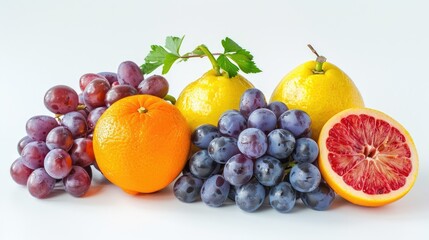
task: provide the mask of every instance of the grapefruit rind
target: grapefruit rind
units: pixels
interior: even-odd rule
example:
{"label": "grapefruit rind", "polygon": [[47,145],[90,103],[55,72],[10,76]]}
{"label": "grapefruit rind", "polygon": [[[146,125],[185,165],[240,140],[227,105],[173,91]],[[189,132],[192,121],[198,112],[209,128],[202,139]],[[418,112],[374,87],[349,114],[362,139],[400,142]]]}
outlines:
{"label": "grapefruit rind", "polygon": [[[393,202],[401,198],[410,191],[416,179],[418,172],[418,154],[414,143],[409,133],[402,125],[392,118],[381,112],[373,109],[365,108],[352,108],[343,111],[333,116],[322,128],[318,143],[320,150],[318,163],[322,175],[326,182],[333,188],[336,193],[345,199],[357,205],[373,207],[380,206]],[[326,142],[329,136],[329,133],[332,128],[343,119],[351,115],[361,115],[364,114],[388,122],[392,127],[397,129],[405,138],[405,143],[408,147],[410,151],[411,170],[406,178],[405,184],[396,190],[392,190],[388,193],[378,194],[368,194],[360,190],[355,189],[344,181],[343,177],[334,171],[328,157],[329,152]]]}

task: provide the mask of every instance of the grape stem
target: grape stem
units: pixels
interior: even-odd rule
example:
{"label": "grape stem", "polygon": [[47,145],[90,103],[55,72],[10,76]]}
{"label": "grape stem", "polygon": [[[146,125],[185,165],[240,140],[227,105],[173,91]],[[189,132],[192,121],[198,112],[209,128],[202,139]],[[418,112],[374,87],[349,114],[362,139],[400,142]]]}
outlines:
{"label": "grape stem", "polygon": [[171,102],[172,105],[175,105],[176,101],[176,98],[174,96],[167,94],[164,98],[164,100]]}
{"label": "grape stem", "polygon": [[290,172],[292,168],[292,167],[296,165],[296,162],[291,161],[291,162],[286,163],[282,164],[283,166],[284,167],[285,167],[283,178],[282,180],[284,180],[286,177]]}
{"label": "grape stem", "polygon": [[86,107],[86,105],[82,104],[80,104],[78,105],[76,110],[84,110]]}
{"label": "grape stem", "polygon": [[316,56],[316,66],[314,70],[313,69],[313,73],[318,74],[322,74],[324,73],[323,69],[323,65],[326,60],[327,60],[326,57],[322,56],[320,56],[317,52],[312,46],[311,44],[307,44],[307,45],[310,49]]}

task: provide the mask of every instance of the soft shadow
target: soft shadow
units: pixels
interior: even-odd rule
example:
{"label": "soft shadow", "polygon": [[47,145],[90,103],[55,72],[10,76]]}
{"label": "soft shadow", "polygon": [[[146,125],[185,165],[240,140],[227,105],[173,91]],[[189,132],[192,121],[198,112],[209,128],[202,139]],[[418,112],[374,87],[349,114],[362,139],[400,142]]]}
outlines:
{"label": "soft shadow", "polygon": [[350,203],[348,201],[337,195],[334,200],[331,206],[328,210],[334,210],[350,205]]}
{"label": "soft shadow", "polygon": [[135,198],[139,198],[143,199],[147,201],[158,201],[156,202],[162,201],[166,201],[175,198],[173,192],[173,188],[170,184],[169,186],[163,189],[156,192],[150,193],[140,193],[133,195],[129,194],[129,196]]}

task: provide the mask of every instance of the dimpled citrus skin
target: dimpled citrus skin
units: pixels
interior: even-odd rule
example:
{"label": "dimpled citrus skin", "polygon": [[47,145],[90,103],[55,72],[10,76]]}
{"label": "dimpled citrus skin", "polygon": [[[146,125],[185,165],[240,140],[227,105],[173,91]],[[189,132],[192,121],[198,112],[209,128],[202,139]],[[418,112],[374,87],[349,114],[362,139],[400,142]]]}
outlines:
{"label": "dimpled citrus skin", "polygon": [[311,118],[312,122],[311,128],[312,132],[312,138],[317,141],[320,131],[325,123],[335,114],[349,108],[356,107],[364,107],[364,102],[359,91],[351,79],[341,70],[336,66],[328,62],[323,63],[323,69],[324,73],[320,74],[312,73],[316,65],[316,61],[309,61],[294,69],[284,77],[273,92],[270,101],[281,101],[285,103],[289,109],[299,109],[308,113]]}
{"label": "dimpled citrus skin", "polygon": [[177,99],[176,106],[186,118],[192,131],[202,124],[211,124],[216,126],[221,115],[225,110],[238,109],[241,96],[247,89],[255,87],[250,82],[240,75],[230,78],[226,76],[216,76],[215,71],[214,70],[210,70],[197,80],[186,86]]}
{"label": "dimpled citrus skin", "polygon": [[[149,95],[136,95],[119,100],[106,110],[97,122],[94,132],[93,140],[94,151],[97,163],[104,176],[113,183],[129,193],[148,193],[160,190],[170,184],[180,173],[186,162],[189,149],[191,132],[184,117],[176,107],[157,97]],[[142,106],[148,112],[138,112],[143,110]]]}

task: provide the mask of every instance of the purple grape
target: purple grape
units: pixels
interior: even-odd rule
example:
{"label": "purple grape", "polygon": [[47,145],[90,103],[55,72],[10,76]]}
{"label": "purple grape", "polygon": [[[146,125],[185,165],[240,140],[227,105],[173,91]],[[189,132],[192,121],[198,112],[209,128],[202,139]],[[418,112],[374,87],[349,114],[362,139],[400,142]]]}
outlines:
{"label": "purple grape", "polygon": [[144,77],[138,65],[135,63],[131,61],[125,61],[120,64],[118,68],[117,78],[120,85],[130,85],[134,87],[135,88],[137,88],[142,81],[143,81]]}
{"label": "purple grape", "polygon": [[64,114],[73,111],[75,111],[79,103],[78,95],[75,90],[67,86],[63,85],[58,85],[49,89],[46,93],[44,97],[44,103],[47,109],[52,112],[56,114]]}
{"label": "purple grape", "polygon": [[18,184],[26,186],[28,178],[33,171],[34,170],[27,167],[23,164],[21,156],[13,162],[10,168],[10,173],[13,180]]}
{"label": "purple grape", "polygon": [[189,168],[191,173],[195,176],[201,179],[206,179],[215,173],[216,169],[220,168],[219,167],[219,164],[212,159],[208,154],[207,150],[200,150],[195,153],[189,160]]}
{"label": "purple grape", "polygon": [[276,129],[271,132],[267,135],[268,145],[267,154],[280,160],[283,161],[292,153],[295,147],[295,139],[292,133],[287,130],[281,129]]}
{"label": "purple grape", "polygon": [[294,152],[293,150],[292,156],[293,160],[300,163],[306,162],[311,163],[315,161],[319,153],[319,149],[317,144],[313,139],[309,138],[299,138],[296,142]]}
{"label": "purple grape", "polygon": [[321,182],[319,186],[314,190],[310,192],[305,193],[301,193],[301,198],[304,205],[314,210],[323,211],[323,210],[327,210],[332,204],[335,198],[335,192],[330,188],[328,184]]}
{"label": "purple grape", "polygon": [[35,141],[34,139],[28,136],[24,136],[24,137],[20,139],[17,145],[17,150],[20,155],[21,155],[21,153],[24,147],[29,143]]}
{"label": "purple grape", "polygon": [[139,84],[137,88],[140,94],[147,94],[159,97],[159,98],[163,98],[168,94],[169,88],[169,84],[167,80],[162,76],[158,75],[153,75],[145,79]]}
{"label": "purple grape", "polygon": [[29,168],[32,169],[36,169],[44,166],[44,160],[46,155],[48,154],[49,150],[44,141],[35,141],[35,142],[31,142],[26,145],[22,151],[21,155],[23,164]]}
{"label": "purple grape", "polygon": [[54,149],[49,152],[46,156],[44,160],[44,167],[47,173],[52,177],[56,179],[61,179],[68,175],[72,168],[72,160],[69,154],[65,151],[61,149]]}
{"label": "purple grape", "polygon": [[183,175],[177,179],[175,183],[174,184],[173,189],[175,197],[181,201],[186,203],[190,203],[196,201],[200,197],[200,193],[203,183],[204,182],[200,179],[195,177],[190,174],[186,174],[188,175]]}
{"label": "purple grape", "polygon": [[89,190],[91,182],[91,178],[88,173],[85,169],[79,166],[73,166],[69,173],[63,180],[65,191],[75,197],[80,197],[84,195]]}
{"label": "purple grape", "polygon": [[78,113],[80,113],[83,117],[84,115],[85,120],[86,119],[89,113],[89,110],[86,108],[80,110],[74,111]]}
{"label": "purple grape", "polygon": [[314,165],[310,163],[299,163],[292,167],[292,168],[289,174],[289,180],[293,188],[298,191],[302,193],[306,192],[310,192],[316,189],[319,185],[321,181],[321,175],[319,169]]}
{"label": "purple grape", "polygon": [[28,136],[37,141],[45,141],[48,134],[51,130],[59,125],[56,119],[52,117],[43,115],[40,115],[32,117],[27,121],[26,126],[26,131]]}
{"label": "purple grape", "polygon": [[231,157],[239,153],[241,153],[240,152],[237,145],[237,141],[235,138],[222,136],[217,138],[213,139],[210,143],[207,150],[208,150],[209,156],[217,162],[221,164],[225,164]]}
{"label": "purple grape", "polygon": [[73,164],[78,166],[85,167],[89,166],[94,163],[95,159],[93,148],[93,144],[92,140],[85,138],[79,138],[74,140],[74,142],[73,146],[70,151],[70,154]]}
{"label": "purple grape", "polygon": [[311,120],[309,116],[306,112],[299,110],[288,110],[281,115],[278,120],[278,124],[280,128],[285,129],[289,131],[297,138],[301,137],[307,134],[312,130],[310,128],[311,124]]}
{"label": "purple grape", "polygon": [[110,86],[111,85],[115,82],[119,81],[118,80],[117,74],[113,72],[100,72],[96,74],[102,76],[109,82]]}
{"label": "purple grape", "polygon": [[251,89],[246,90],[241,97],[240,102],[239,108],[242,115],[246,118],[248,118],[251,113],[255,110],[261,108],[265,108],[267,107],[267,103],[264,95],[260,90],[255,88],[251,88]]}
{"label": "purple grape", "polygon": [[88,115],[87,121],[89,129],[88,133],[93,131],[98,120],[101,116],[106,110],[108,108],[104,107],[100,107],[92,110]]}
{"label": "purple grape", "polygon": [[235,202],[235,199],[237,192],[236,192],[238,187],[237,187],[233,185],[231,185],[230,188],[230,190],[228,194],[228,198],[233,201]]}
{"label": "purple grape", "polygon": [[93,177],[92,171],[91,164],[90,166],[84,167],[85,171],[89,174],[88,175],[92,181],[92,175]]}
{"label": "purple grape", "polygon": [[295,191],[289,183],[285,182],[282,182],[272,188],[271,189],[269,193],[269,200],[271,207],[281,213],[286,213],[291,211],[295,205],[296,201],[296,193]]}
{"label": "purple grape", "polygon": [[183,168],[181,174],[182,172],[182,176],[183,175],[191,174],[189,166],[189,162],[188,160]]}
{"label": "purple grape", "polygon": [[242,210],[248,212],[253,212],[257,210],[263,203],[265,199],[265,189],[260,183],[255,180],[253,180],[241,186],[236,189],[236,194],[235,201],[237,206]]}
{"label": "purple grape", "polygon": [[64,150],[67,151],[73,146],[73,138],[72,134],[67,128],[63,126],[59,126],[51,130],[48,134],[46,139],[46,143],[47,147],[51,150],[59,148]]}
{"label": "purple grape", "polygon": [[230,110],[223,113],[218,122],[218,128],[219,130],[223,135],[237,138],[241,131],[242,132],[247,126],[247,122],[244,116],[239,112],[235,110]]}
{"label": "purple grape", "polygon": [[273,157],[266,155],[260,158],[259,158],[255,161],[254,168],[254,174],[256,178],[262,185],[270,187],[275,185],[281,182],[284,173],[284,169],[280,161],[280,160],[277,159]]}
{"label": "purple grape", "polygon": [[191,140],[194,145],[201,149],[207,149],[209,145],[209,144],[212,140],[221,136],[221,134],[216,126],[209,124],[203,124],[195,129],[191,136]]}
{"label": "purple grape", "polygon": [[240,186],[247,183],[252,177],[253,175],[253,161],[249,158],[242,154],[237,154],[230,158],[226,163],[224,169],[223,174],[226,180],[232,185],[236,186]]}
{"label": "purple grape", "polygon": [[274,102],[269,103],[267,107],[269,109],[275,114],[277,119],[282,115],[280,114],[282,114],[288,110],[289,110],[286,104],[282,102],[278,101],[274,101]]}
{"label": "purple grape", "polygon": [[88,131],[88,124],[86,119],[84,115],[78,112],[71,112],[64,115],[61,120],[61,125],[62,125],[68,129],[71,133],[73,138],[77,138],[82,137],[86,135]]}
{"label": "purple grape", "polygon": [[105,103],[107,107],[109,107],[115,102],[123,98],[130,96],[135,95],[138,93],[136,89],[133,87],[129,85],[117,85],[119,86],[112,87],[106,94],[105,99]]}
{"label": "purple grape", "polygon": [[205,181],[201,189],[201,198],[204,203],[211,207],[219,207],[223,205],[223,204],[226,200],[228,196],[230,188],[230,184],[226,181],[222,175],[213,175]]}
{"label": "purple grape", "polygon": [[253,111],[249,116],[247,122],[247,126],[250,128],[257,128],[261,130],[266,134],[270,133],[270,132],[276,128],[277,122],[277,118],[275,114],[270,110],[265,108],[261,108]]}
{"label": "purple grape", "polygon": [[86,106],[92,109],[99,107],[105,106],[105,101],[106,93],[109,91],[110,87],[109,83],[105,80],[101,79],[95,79],[88,84],[83,92],[83,96],[84,102]]}
{"label": "purple grape", "polygon": [[266,153],[268,145],[267,142],[267,138],[265,134],[260,130],[256,128],[248,128],[241,132],[238,138],[238,142],[237,144],[240,151],[248,157],[254,159],[258,158],[262,156]]}
{"label": "purple grape", "polygon": [[30,175],[27,182],[27,187],[30,193],[33,197],[41,199],[44,198],[48,197],[49,195],[54,189],[56,181],[55,179],[48,175],[44,168],[39,168],[35,170],[34,170]]}
{"label": "purple grape", "polygon": [[82,92],[83,91],[84,91],[87,85],[94,80],[99,79],[109,81],[105,77],[99,74],[89,73],[82,75],[80,79],[79,80],[79,86]]}

